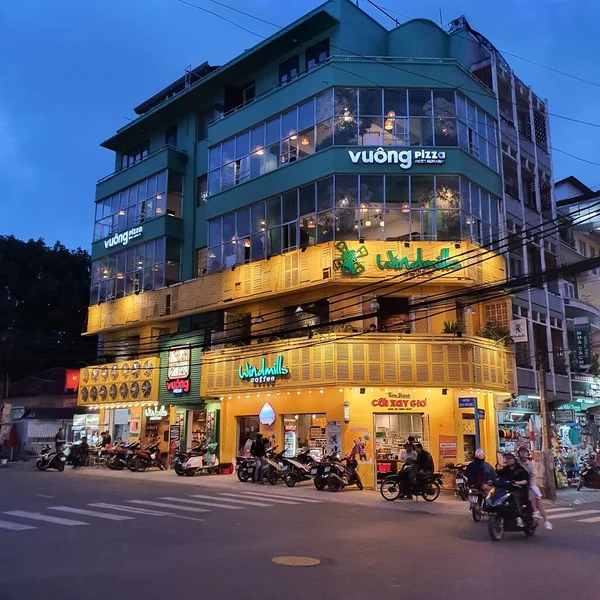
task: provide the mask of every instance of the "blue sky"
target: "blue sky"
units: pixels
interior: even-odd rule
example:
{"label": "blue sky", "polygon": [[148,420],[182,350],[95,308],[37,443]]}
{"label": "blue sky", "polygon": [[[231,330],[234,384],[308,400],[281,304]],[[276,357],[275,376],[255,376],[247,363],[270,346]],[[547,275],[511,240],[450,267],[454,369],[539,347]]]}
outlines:
{"label": "blue sky", "polygon": [[[261,40],[225,22],[174,0],[21,0],[0,3],[0,148],[0,234],[13,234],[22,239],[42,237],[49,243],[59,240],[69,247],[89,248],[92,232],[95,182],[112,171],[113,154],[97,145],[128,121],[123,117],[133,117],[133,107],[181,75],[188,65],[196,66],[206,60],[220,65]],[[444,24],[462,14],[498,48],[597,83],[581,83],[510,56],[505,56],[522,80],[550,102],[550,112],[600,124],[599,106],[600,70],[596,43],[600,9],[598,0],[508,0],[489,2],[478,0],[378,0],[401,21],[420,16],[439,22],[440,7]],[[600,164],[600,129],[551,118],[552,147]],[[322,3],[318,0],[221,0],[229,4],[283,26]],[[553,156],[556,178],[573,174],[591,186],[600,186],[600,168],[555,152]],[[264,36],[275,32],[272,27],[227,10],[207,0],[189,1],[225,16]],[[361,0],[362,8],[389,27],[386,17]]]}

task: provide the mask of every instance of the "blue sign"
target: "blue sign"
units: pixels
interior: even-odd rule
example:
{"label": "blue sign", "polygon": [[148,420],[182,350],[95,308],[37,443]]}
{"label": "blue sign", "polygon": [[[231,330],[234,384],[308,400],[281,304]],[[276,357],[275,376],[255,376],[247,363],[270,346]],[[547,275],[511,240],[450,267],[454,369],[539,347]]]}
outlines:
{"label": "blue sign", "polygon": [[485,410],[483,409],[479,409],[478,407],[477,411],[478,419],[485,419]]}
{"label": "blue sign", "polygon": [[461,408],[475,408],[477,400],[477,398],[473,397],[468,397],[466,398],[459,398],[458,401],[458,407]]}

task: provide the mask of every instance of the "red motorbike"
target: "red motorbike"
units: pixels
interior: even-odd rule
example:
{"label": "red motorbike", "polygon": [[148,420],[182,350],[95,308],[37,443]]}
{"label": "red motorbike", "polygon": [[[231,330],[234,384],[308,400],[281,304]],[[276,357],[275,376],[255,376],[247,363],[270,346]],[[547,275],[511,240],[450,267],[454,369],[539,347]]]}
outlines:
{"label": "red motorbike", "polygon": [[354,455],[348,455],[340,461],[332,461],[330,467],[331,469],[327,481],[328,486],[330,491],[335,492],[341,491],[347,486],[356,485],[359,490],[363,490],[363,485],[358,470],[358,462]]}
{"label": "red motorbike", "polygon": [[160,442],[156,442],[145,448],[137,451],[135,459],[133,463],[136,471],[143,472],[152,467],[157,467],[161,470],[167,470],[167,466],[164,461],[159,448]]}

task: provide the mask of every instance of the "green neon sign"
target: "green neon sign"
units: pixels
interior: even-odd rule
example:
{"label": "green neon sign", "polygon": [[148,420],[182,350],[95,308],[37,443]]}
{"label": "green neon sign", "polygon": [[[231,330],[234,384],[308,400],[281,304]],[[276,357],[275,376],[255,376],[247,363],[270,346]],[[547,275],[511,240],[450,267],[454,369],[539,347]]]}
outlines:
{"label": "green neon sign", "polygon": [[376,257],[376,262],[379,269],[384,270],[400,270],[405,269],[410,271],[415,270],[428,269],[432,268],[436,270],[451,270],[463,268],[459,260],[450,258],[450,248],[442,248],[439,256],[432,260],[423,259],[422,254],[422,248],[417,248],[416,257],[414,261],[410,261],[408,257],[399,258],[394,255],[392,251],[387,251],[387,260],[383,260],[379,253]]}
{"label": "green neon sign", "polygon": [[345,242],[337,242],[335,245],[336,250],[340,253],[340,257],[333,260],[333,266],[335,270],[341,270],[342,275],[353,276],[358,275],[365,271],[365,266],[357,259],[368,256],[368,249],[363,245],[356,250],[350,250]]}
{"label": "green neon sign", "polygon": [[260,367],[252,366],[249,362],[245,362],[244,365],[240,365],[238,369],[238,376],[240,380],[248,380],[252,383],[272,383],[279,377],[285,377],[289,372],[288,367],[283,364],[283,356],[278,356],[275,361],[274,365],[272,367],[268,367],[266,363],[266,359],[262,357]]}

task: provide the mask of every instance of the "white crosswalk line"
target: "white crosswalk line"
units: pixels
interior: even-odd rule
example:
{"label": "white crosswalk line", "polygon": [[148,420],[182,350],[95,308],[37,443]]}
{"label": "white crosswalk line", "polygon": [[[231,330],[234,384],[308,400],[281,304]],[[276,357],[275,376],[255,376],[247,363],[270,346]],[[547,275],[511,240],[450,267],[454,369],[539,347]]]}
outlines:
{"label": "white crosswalk line", "polygon": [[[276,499],[265,495],[258,494],[253,495],[248,495],[249,498],[256,499],[263,499],[270,504],[272,502],[278,504],[296,505],[301,504],[295,501],[283,500]],[[237,498],[239,497],[239,494],[221,493],[220,496],[227,496]]]}
{"label": "white crosswalk line", "polygon": [[201,508],[182,506],[172,504],[157,502],[141,500],[128,500],[127,502],[135,504],[139,504],[158,507],[159,508],[165,508],[174,509],[191,512],[199,512],[197,513],[211,512],[210,510]]}
{"label": "white crosswalk line", "polygon": [[590,518],[582,519],[577,519],[577,522],[589,523],[593,523],[600,522],[600,517],[594,517]]}
{"label": "white crosswalk line", "polygon": [[567,507],[563,508],[547,508],[545,513],[552,514],[560,512],[564,512],[574,510],[572,507]]}
{"label": "white crosswalk line", "polygon": [[595,514],[600,514],[600,510],[585,510],[583,511],[579,511],[552,515],[552,521],[559,519],[580,516]]}
{"label": "white crosswalk line", "polygon": [[18,531],[26,530],[37,529],[37,528],[33,526],[16,523],[5,521],[0,521],[0,529],[4,529]]}
{"label": "white crosswalk line", "polygon": [[233,506],[224,504],[220,504],[216,502],[210,502],[195,500],[184,499],[175,497],[160,497],[159,500],[165,500],[177,502],[187,503],[197,505],[201,505],[219,508],[230,510],[243,510],[243,507],[237,506]]}
{"label": "white crosswalk line", "polygon": [[269,499],[272,497],[276,498],[280,498],[284,500],[296,501],[300,502],[313,503],[322,503],[322,500],[311,499],[299,496],[294,496],[276,493],[271,496],[266,495],[259,492],[251,491],[243,491],[239,493],[246,495],[253,496],[268,497]]}
{"label": "white crosswalk line", "polygon": [[129,513],[145,515],[150,516],[169,516],[170,513],[159,511],[135,507],[123,506],[114,504],[106,503],[91,503],[87,505],[89,506],[106,509],[117,510]]}
{"label": "white crosswalk line", "polygon": [[[246,500],[230,499],[228,498],[223,501],[230,503],[232,503],[260,507],[271,507],[274,505],[257,501]],[[196,498],[200,498],[207,499],[211,500],[218,499],[213,496],[194,494],[189,497]]]}
{"label": "white crosswalk line", "polygon": [[69,513],[87,516],[95,517],[103,519],[117,521],[132,520],[133,517],[121,515],[117,515],[99,512],[85,509],[81,509],[72,507],[64,506],[52,506],[46,508],[53,510]]}
{"label": "white crosswalk line", "polygon": [[3,514],[29,519],[47,522],[67,526],[77,526],[88,525],[89,523],[85,522],[51,516],[36,512],[18,511],[7,511]]}

